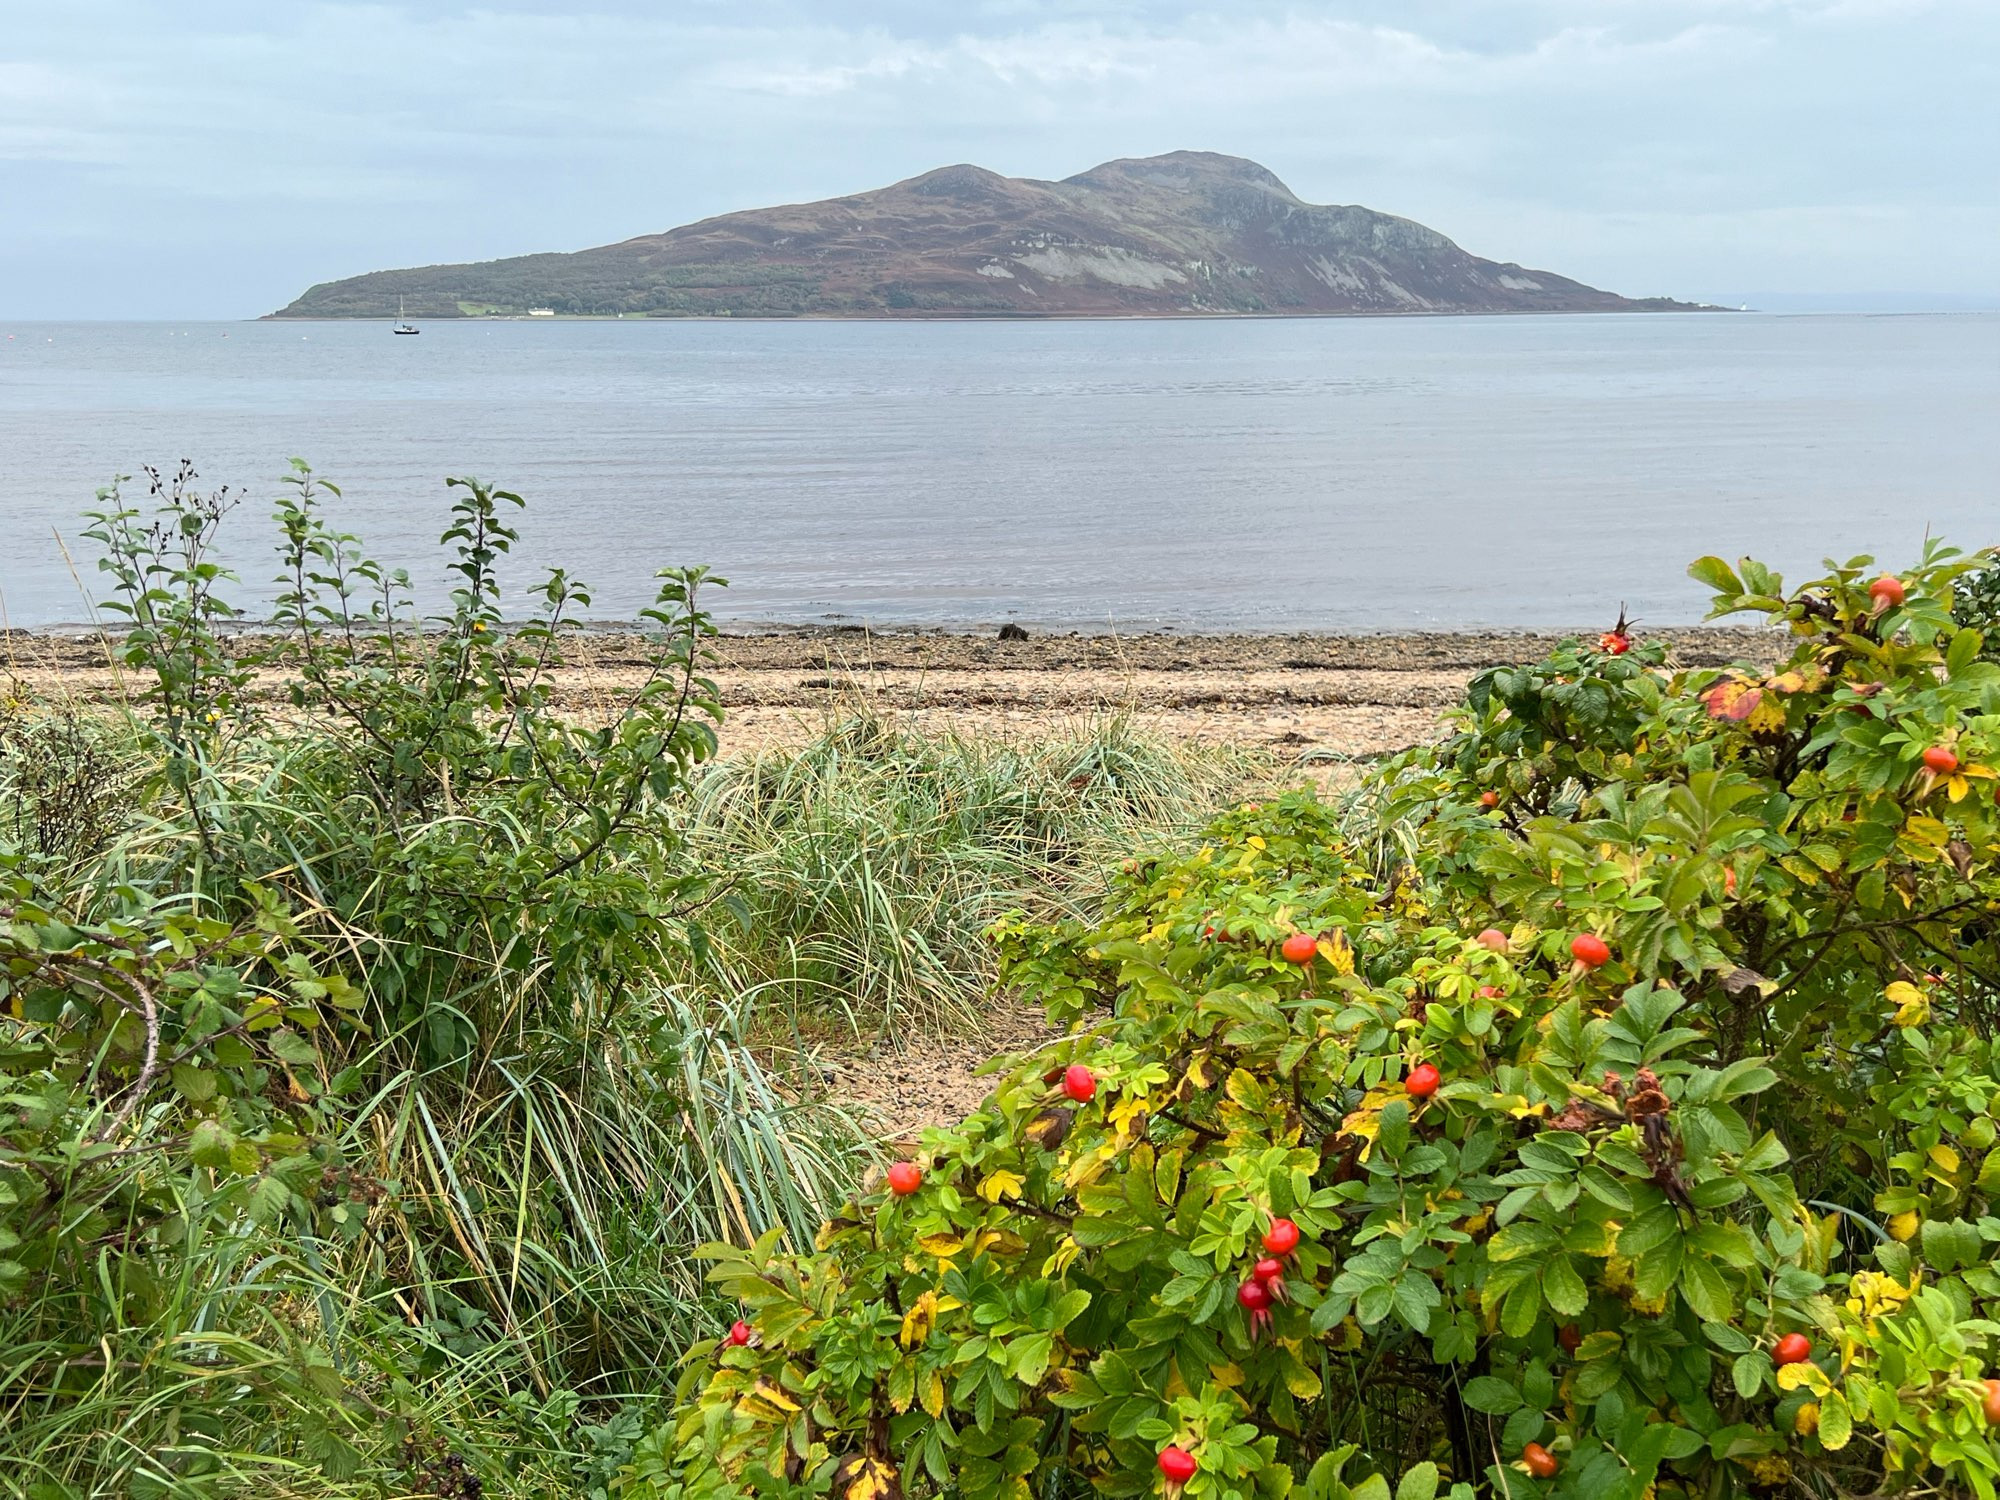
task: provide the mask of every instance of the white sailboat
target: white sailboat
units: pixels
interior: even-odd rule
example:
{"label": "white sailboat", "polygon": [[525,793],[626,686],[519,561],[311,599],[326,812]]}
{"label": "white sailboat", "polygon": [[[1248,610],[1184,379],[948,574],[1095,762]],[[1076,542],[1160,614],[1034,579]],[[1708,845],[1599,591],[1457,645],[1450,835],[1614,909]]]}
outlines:
{"label": "white sailboat", "polygon": [[397,335],[415,335],[421,332],[419,328],[405,321],[403,313],[403,298],[399,296],[398,320],[391,331]]}

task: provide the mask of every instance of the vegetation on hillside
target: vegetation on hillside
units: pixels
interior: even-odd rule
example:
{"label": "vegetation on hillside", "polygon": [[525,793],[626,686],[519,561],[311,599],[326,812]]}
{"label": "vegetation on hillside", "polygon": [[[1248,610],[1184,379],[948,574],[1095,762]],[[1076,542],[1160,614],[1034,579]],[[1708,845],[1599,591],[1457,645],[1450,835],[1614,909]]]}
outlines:
{"label": "vegetation on hillside", "polygon": [[649,1431],[622,1483],[628,1497],[808,1496],[1308,1496],[1310,1500],[1995,1495],[2000,1404],[2000,1012],[2000,670],[1951,607],[1972,562],[1935,546],[1900,579],[1856,561],[1796,590],[1755,563],[1696,563],[1720,614],[1752,612],[1787,629],[1794,649],[1773,670],[1679,670],[1622,630],[1476,679],[1448,740],[1387,764],[1343,810],[1298,794],[1228,812],[1199,841],[1129,861],[1098,916],[1000,925],[1006,977],[1070,1024],[1064,1042],[1001,1067],[990,1104],[866,1184],[804,1253],[777,1238],[704,1250],[740,1324],[687,1352],[678,1414]]}

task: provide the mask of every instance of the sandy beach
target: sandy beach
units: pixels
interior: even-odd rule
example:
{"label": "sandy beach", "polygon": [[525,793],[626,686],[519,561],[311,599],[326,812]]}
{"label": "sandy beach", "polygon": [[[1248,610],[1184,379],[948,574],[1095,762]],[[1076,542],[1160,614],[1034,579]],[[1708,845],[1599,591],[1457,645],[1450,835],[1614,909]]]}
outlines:
{"label": "sandy beach", "polygon": [[[1562,639],[1553,634],[1281,635],[1035,635],[1024,641],[930,630],[801,629],[717,638],[712,671],[728,714],[721,736],[724,755],[803,743],[833,717],[866,705],[925,731],[1017,735],[1108,712],[1189,740],[1344,759],[1389,753],[1430,738],[1473,674],[1492,665],[1533,660]],[[129,671],[112,665],[101,637],[15,632],[5,638],[0,670],[29,691],[113,703],[136,691]],[[572,638],[554,680],[558,699],[583,714],[608,707],[645,672],[644,643],[633,635],[592,630]],[[1740,629],[1698,628],[1668,632],[1676,661],[1696,666],[1768,655],[1772,637]]]}
{"label": "sandy beach", "polygon": [[[1427,739],[1473,673],[1497,664],[1533,660],[1561,639],[1551,634],[1415,634],[1411,636],[1034,636],[1022,641],[936,631],[790,630],[716,639],[712,672],[729,715],[721,735],[724,755],[807,741],[829,718],[866,703],[924,731],[1019,735],[1093,714],[1123,714],[1138,724],[1208,744],[1235,744],[1340,758],[1384,754]],[[0,670],[27,691],[115,703],[137,691],[129,671],[114,665],[97,636],[14,632],[5,638]],[[644,642],[629,634],[586,632],[571,639],[555,679],[557,698],[584,714],[609,705],[644,673]],[[1677,662],[1704,664],[1767,654],[1769,637],[1744,630],[1697,629],[1669,632]]]}

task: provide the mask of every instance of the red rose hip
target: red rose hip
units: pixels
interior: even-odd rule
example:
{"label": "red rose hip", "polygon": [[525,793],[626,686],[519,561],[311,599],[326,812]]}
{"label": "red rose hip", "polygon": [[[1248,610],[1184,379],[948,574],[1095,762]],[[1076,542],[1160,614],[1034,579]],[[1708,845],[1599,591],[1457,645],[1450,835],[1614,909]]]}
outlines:
{"label": "red rose hip", "polygon": [[1610,948],[1602,938],[1594,934],[1584,933],[1572,939],[1570,949],[1574,959],[1586,968],[1596,968],[1608,962],[1611,956]]}
{"label": "red rose hip", "polygon": [[1900,606],[1905,602],[1906,594],[1905,587],[1899,579],[1893,576],[1885,575],[1874,580],[1869,587],[1870,596],[1877,610]]}
{"label": "red rose hip", "polygon": [[1959,759],[1953,751],[1943,746],[1931,746],[1923,752],[1923,762],[1926,768],[1937,775],[1946,776],[1954,774],[1959,768]]}
{"label": "red rose hip", "polygon": [[1479,798],[1479,803],[1482,808],[1489,810],[1496,808],[1500,802],[1499,794],[1495,791],[1490,789],[1482,792]]}
{"label": "red rose hip", "polygon": [[1183,1485],[1194,1476],[1199,1467],[1195,1457],[1177,1445],[1170,1445],[1159,1452],[1157,1462],[1160,1473],[1171,1485]]}
{"label": "red rose hip", "polygon": [[922,1183],[922,1169],[912,1162],[898,1161],[889,1166],[887,1179],[891,1192],[898,1197],[905,1197],[916,1192]]}
{"label": "red rose hip", "polygon": [[1303,933],[1295,933],[1285,939],[1280,949],[1282,957],[1292,963],[1300,965],[1310,964],[1317,952],[1317,940],[1311,936]]}
{"label": "red rose hip", "polygon": [[1988,1425],[2000,1425],[2000,1379],[1989,1378],[1984,1381],[1985,1393],[1982,1404],[1983,1415]]}
{"label": "red rose hip", "polygon": [[1253,1278],[1259,1282],[1268,1283],[1283,1276],[1284,1268],[1282,1261],[1274,1257],[1266,1257],[1258,1260],[1253,1267]]}
{"label": "red rose hip", "polygon": [[742,1320],[733,1322],[726,1336],[727,1341],[730,1345],[739,1347],[746,1346],[750,1343],[753,1331],[748,1323]]}
{"label": "red rose hip", "polygon": [[1522,1460],[1533,1477],[1540,1479],[1551,1479],[1558,1473],[1560,1465],[1554,1455],[1539,1443],[1529,1442],[1522,1451]]}
{"label": "red rose hip", "polygon": [[1773,1351],[1773,1362],[1780,1366],[1802,1363],[1811,1358],[1812,1342],[1803,1334],[1791,1333],[1778,1338]]}
{"label": "red rose hip", "polygon": [[1262,1248],[1274,1256],[1285,1256],[1291,1254],[1300,1241],[1300,1232],[1296,1223],[1288,1218],[1274,1218],[1262,1237]]}
{"label": "red rose hip", "polygon": [[1074,1102],[1087,1103],[1093,1099],[1097,1088],[1096,1078],[1091,1069],[1081,1064],[1072,1064],[1064,1071],[1062,1087],[1064,1094]]}
{"label": "red rose hip", "polygon": [[1426,1098],[1436,1093],[1441,1081],[1440,1071],[1431,1063],[1422,1063],[1411,1069],[1405,1080],[1405,1091],[1413,1097]]}
{"label": "red rose hip", "polygon": [[1479,945],[1497,953],[1505,952],[1509,944],[1508,935],[1496,928],[1490,927],[1480,931],[1475,940]]}

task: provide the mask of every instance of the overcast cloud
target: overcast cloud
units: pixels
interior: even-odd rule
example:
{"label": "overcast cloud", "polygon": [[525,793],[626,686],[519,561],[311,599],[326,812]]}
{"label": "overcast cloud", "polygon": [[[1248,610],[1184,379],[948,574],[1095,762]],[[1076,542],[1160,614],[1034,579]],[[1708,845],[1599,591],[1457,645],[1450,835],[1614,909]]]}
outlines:
{"label": "overcast cloud", "polygon": [[858,192],[955,160],[1036,178],[1065,176],[1112,157],[1199,147],[1257,158],[1309,201],[1359,203],[1425,221],[1477,253],[1544,267],[1626,293],[1710,298],[1772,292],[2000,295],[2000,4],[1988,0],[1364,0],[1319,4],[941,0],[687,0],[678,4],[501,0],[485,5],[0,0],[0,317],[229,317],[269,312],[313,282],[385,267],[587,247],[739,208]]}

